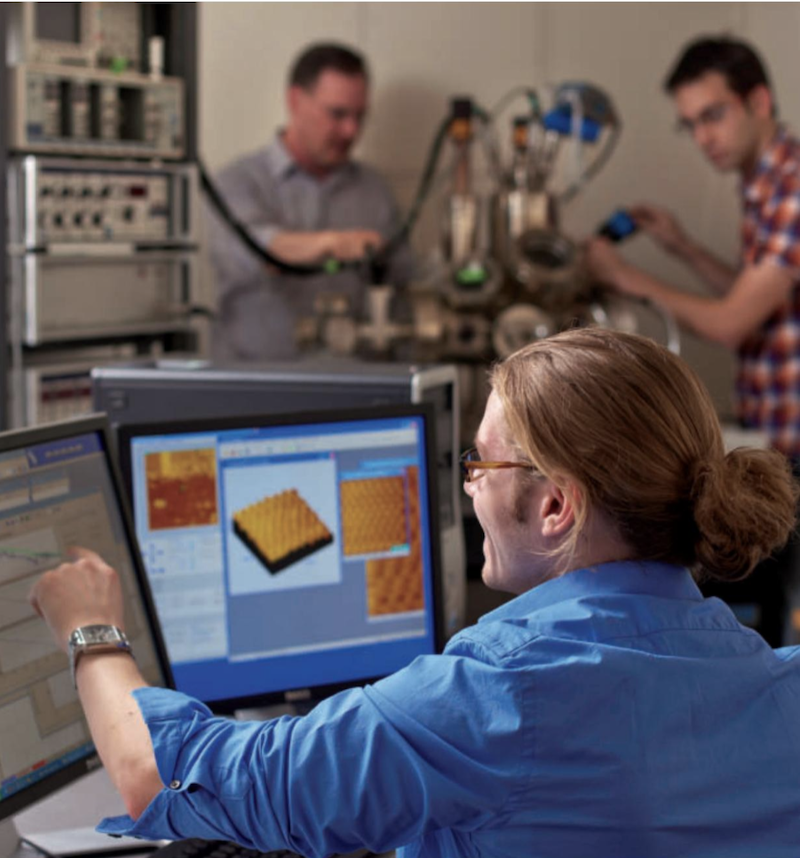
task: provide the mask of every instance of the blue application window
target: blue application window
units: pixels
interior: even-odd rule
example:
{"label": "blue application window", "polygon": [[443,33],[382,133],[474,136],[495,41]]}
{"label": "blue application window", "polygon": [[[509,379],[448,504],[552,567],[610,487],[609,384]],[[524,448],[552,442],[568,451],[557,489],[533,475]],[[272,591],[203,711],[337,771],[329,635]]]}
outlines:
{"label": "blue application window", "polygon": [[190,427],[130,427],[129,460],[135,524],[177,688],[226,709],[232,701],[260,699],[294,690],[352,683],[393,672],[419,655],[436,652],[435,589],[425,414],[336,420],[328,414],[324,420],[211,429],[215,421],[200,421]]}

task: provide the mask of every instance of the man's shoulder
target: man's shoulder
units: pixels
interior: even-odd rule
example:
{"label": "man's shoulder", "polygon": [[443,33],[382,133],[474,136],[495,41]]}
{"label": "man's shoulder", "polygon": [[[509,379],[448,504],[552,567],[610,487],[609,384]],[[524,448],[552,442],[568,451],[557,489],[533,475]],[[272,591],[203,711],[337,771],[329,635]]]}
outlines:
{"label": "man's shoulder", "polygon": [[270,180],[273,172],[270,168],[270,154],[272,146],[270,144],[244,154],[225,164],[216,174],[217,181],[224,186],[235,186],[256,181],[262,184],[265,179]]}
{"label": "man's shoulder", "polygon": [[783,177],[788,176],[794,177],[800,183],[800,137],[791,131],[787,130],[782,137],[777,166],[779,175]]}
{"label": "man's shoulder", "polygon": [[800,135],[793,129],[784,127],[782,138],[784,144],[790,148],[795,154],[800,148]]}
{"label": "man's shoulder", "polygon": [[750,212],[750,217],[773,219],[777,210],[781,210],[781,217],[792,215],[796,217],[800,195],[800,137],[784,128],[769,150],[769,159],[759,173],[748,183],[742,184],[742,194],[744,202],[756,205]]}

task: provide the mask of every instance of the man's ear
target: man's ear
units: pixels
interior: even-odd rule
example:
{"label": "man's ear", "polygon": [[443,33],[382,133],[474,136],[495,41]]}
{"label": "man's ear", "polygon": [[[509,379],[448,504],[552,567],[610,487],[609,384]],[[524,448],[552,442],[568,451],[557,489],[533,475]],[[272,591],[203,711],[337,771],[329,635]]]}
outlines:
{"label": "man's ear", "polygon": [[575,523],[575,492],[570,488],[563,489],[548,479],[547,487],[539,507],[541,526],[541,533],[545,538],[559,539],[564,537]]}
{"label": "man's ear", "polygon": [[288,111],[291,114],[295,113],[298,107],[299,101],[303,94],[303,89],[297,85],[293,85],[288,88],[286,96],[286,100]]}
{"label": "man's ear", "polygon": [[753,88],[746,97],[746,101],[749,108],[757,117],[766,119],[772,117],[774,105],[773,95],[771,91],[767,86],[760,84]]}

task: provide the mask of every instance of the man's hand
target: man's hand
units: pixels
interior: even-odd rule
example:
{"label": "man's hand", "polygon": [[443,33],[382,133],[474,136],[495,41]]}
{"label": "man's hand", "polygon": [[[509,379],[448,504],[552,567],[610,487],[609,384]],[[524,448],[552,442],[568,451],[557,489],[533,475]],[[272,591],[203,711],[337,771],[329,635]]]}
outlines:
{"label": "man's hand", "polygon": [[93,624],[110,624],[124,629],[124,614],[122,590],[117,573],[94,552],[81,548],[73,548],[70,552],[75,559],[43,574],[31,591],[29,598],[34,609],[48,624],[58,646],[67,652],[69,637],[73,630],[81,626]]}
{"label": "man's hand", "polygon": [[357,260],[366,257],[368,253],[377,251],[383,243],[382,236],[375,230],[345,230],[343,231],[332,231],[328,233],[330,245],[329,255],[338,260],[343,261]]}
{"label": "man's hand", "polygon": [[383,245],[383,238],[379,232],[372,230],[352,229],[354,230],[329,230],[313,232],[279,232],[270,243],[270,250],[282,259],[288,262],[303,264],[318,264],[332,258],[341,261],[357,260],[366,256],[369,250],[376,251]]}
{"label": "man's hand", "polygon": [[585,246],[584,264],[590,276],[598,282],[622,291],[626,291],[620,277],[628,265],[616,250],[611,242],[604,238],[596,237],[589,240]]}
{"label": "man's hand", "polygon": [[[136,820],[163,786],[158,770],[148,727],[132,696],[133,691],[147,685],[134,660],[108,652],[81,659],[76,677],[79,694],[94,742],[101,759],[115,786],[122,796],[129,814]],[[77,627],[93,624],[108,624],[123,628],[124,615],[122,590],[118,574],[91,550],[73,547],[69,552],[75,559],[43,574],[32,590],[29,598],[33,607],[47,622],[59,646],[66,651],[70,634]]]}
{"label": "man's hand", "polygon": [[681,256],[685,255],[689,242],[688,238],[682,227],[674,215],[665,209],[648,204],[640,204],[629,209],[630,213],[640,228],[648,234],[667,251],[673,254]]}

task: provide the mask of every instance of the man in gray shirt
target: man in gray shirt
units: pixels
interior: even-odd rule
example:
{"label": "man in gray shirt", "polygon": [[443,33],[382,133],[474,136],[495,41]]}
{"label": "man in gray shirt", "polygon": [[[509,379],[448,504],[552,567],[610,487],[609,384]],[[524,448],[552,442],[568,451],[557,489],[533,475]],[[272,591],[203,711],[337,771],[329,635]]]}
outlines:
{"label": "man in gray shirt", "polygon": [[[287,99],[289,121],[269,145],[232,163],[219,174],[216,184],[234,214],[273,254],[288,262],[309,265],[332,260],[356,260],[381,247],[399,229],[400,220],[394,198],[385,180],[368,167],[349,159],[361,131],[368,107],[368,72],[362,56],[336,44],[317,44],[304,51],[291,69]],[[316,297],[324,292],[345,295],[357,317],[362,316],[367,283],[355,269],[310,276],[284,274],[269,266],[241,243],[226,223],[214,216],[210,221],[211,257],[216,271],[219,313],[213,327],[212,352],[220,360],[280,360],[296,356],[294,331],[297,320],[312,314]],[[412,261],[408,247],[403,245],[389,257],[387,282],[402,287],[411,277]]]}

